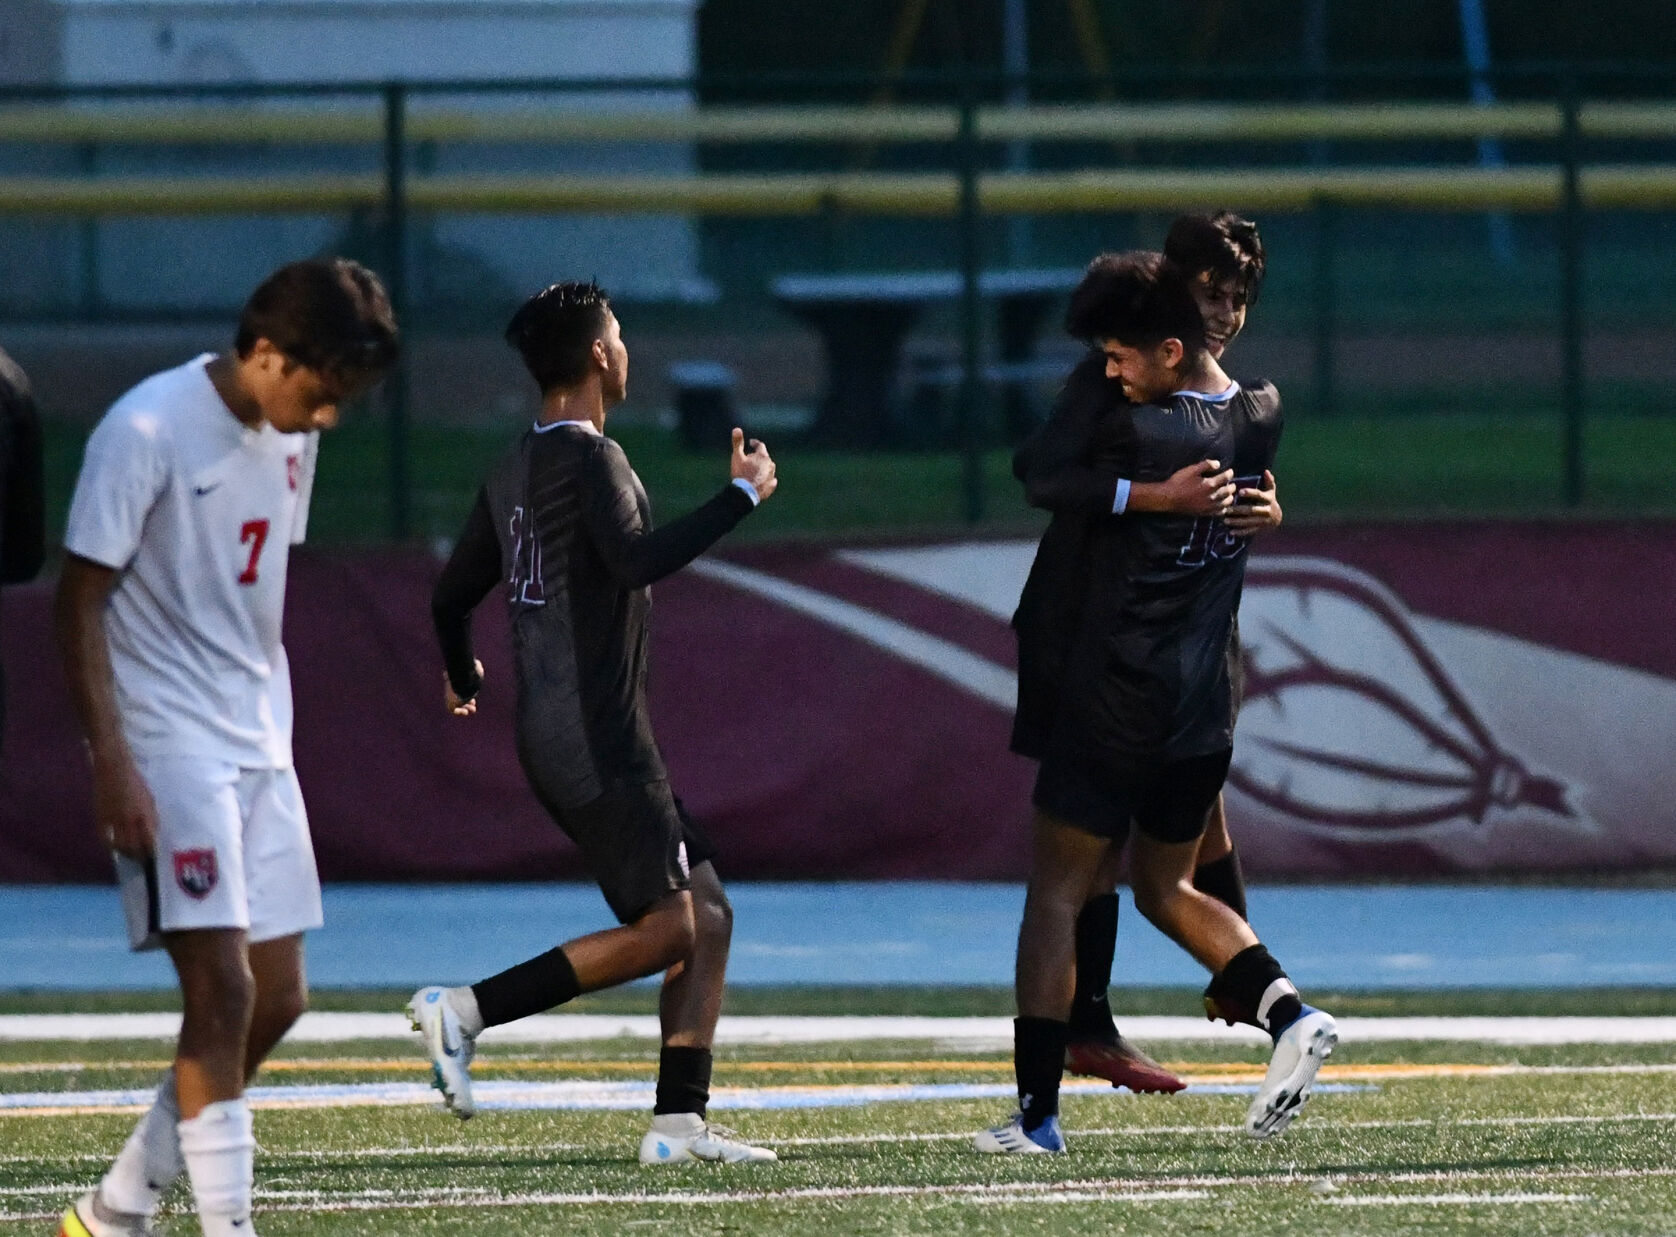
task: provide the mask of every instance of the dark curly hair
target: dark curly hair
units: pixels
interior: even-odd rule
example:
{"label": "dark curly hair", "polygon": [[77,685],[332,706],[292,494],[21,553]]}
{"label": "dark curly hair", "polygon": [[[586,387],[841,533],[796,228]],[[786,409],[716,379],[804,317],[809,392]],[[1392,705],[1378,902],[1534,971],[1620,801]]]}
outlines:
{"label": "dark curly hair", "polygon": [[1256,303],[1266,268],[1266,254],[1256,223],[1227,210],[1210,214],[1190,214],[1179,216],[1172,222],[1164,246],[1164,254],[1191,278],[1207,271],[1217,283],[1234,280],[1245,305]]}
{"label": "dark curly hair", "polygon": [[1184,273],[1160,253],[1149,251],[1101,254],[1093,260],[1071,297],[1064,326],[1069,334],[1092,345],[1110,339],[1131,347],[1150,347],[1172,338],[1180,340],[1190,357],[1205,349],[1203,320]]}

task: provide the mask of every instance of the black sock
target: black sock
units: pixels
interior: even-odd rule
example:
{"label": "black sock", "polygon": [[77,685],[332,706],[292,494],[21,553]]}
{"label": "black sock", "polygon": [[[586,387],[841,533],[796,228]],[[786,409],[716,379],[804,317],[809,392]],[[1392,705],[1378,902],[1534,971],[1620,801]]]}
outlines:
{"label": "black sock", "polygon": [[1076,983],[1069,1021],[1069,1037],[1073,1040],[1115,1041],[1117,1033],[1108,998],[1108,990],[1114,955],[1119,913],[1119,896],[1114,892],[1094,897],[1085,904],[1077,918],[1075,932]]}
{"label": "black sock", "polygon": [[1057,1114],[1059,1090],[1063,1069],[1068,1028],[1066,1023],[1058,1020],[1019,1016],[1015,1020],[1015,1068],[1024,1130],[1035,1130],[1046,1118]]}
{"label": "black sock", "polygon": [[702,1117],[706,1115],[713,1064],[712,1052],[708,1049],[664,1046],[660,1053],[654,1115],[682,1113],[694,1113]]}
{"label": "black sock", "polygon": [[472,985],[472,990],[486,1026],[502,1025],[544,1011],[569,1001],[580,994],[580,986],[571,963],[561,946]]}
{"label": "black sock", "polygon": [[1294,1021],[1302,1012],[1302,1003],[1295,988],[1278,963],[1264,946],[1256,944],[1240,952],[1212,980],[1205,993],[1206,1006],[1211,1015],[1259,1027],[1276,1036]]}
{"label": "black sock", "polygon": [[1196,866],[1193,876],[1194,888],[1224,903],[1243,919],[1248,920],[1244,881],[1237,850],[1231,850],[1226,856]]}

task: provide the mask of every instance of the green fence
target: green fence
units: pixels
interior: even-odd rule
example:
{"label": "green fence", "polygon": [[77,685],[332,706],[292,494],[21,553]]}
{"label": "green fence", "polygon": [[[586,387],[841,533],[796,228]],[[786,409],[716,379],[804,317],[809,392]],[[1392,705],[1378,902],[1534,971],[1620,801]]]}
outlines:
{"label": "green fence", "polygon": [[[1616,67],[1508,71],[1501,104],[1449,102],[1449,79],[1419,72],[1405,98],[1345,100],[997,103],[1006,82],[977,76],[917,83],[913,105],[834,103],[695,104],[710,91],[688,81],[0,91],[0,277],[29,245],[61,247],[74,274],[34,303],[0,290],[0,331],[24,331],[41,352],[117,347],[102,323],[225,321],[243,286],[185,305],[109,304],[113,240],[165,225],[235,238],[258,221],[299,220],[383,270],[414,345],[411,364],[389,381],[382,414],[343,431],[326,458],[320,527],[343,536],[444,536],[468,500],[472,475],[515,430],[517,375],[495,367],[500,417],[431,377],[448,348],[489,335],[523,290],[584,270],[491,271],[434,242],[442,227],[491,220],[676,221],[694,231],[701,296],[626,307],[631,343],[658,366],[623,415],[649,481],[679,502],[713,479],[656,422],[677,394],[662,369],[670,359],[718,359],[736,368],[742,413],[789,463],[777,531],[857,532],[1027,519],[1005,472],[1005,439],[1024,431],[1071,355],[1044,319],[1021,354],[994,337],[1007,304],[984,284],[997,272],[1075,268],[1097,248],[1157,244],[1172,213],[1230,206],[1258,217],[1271,244],[1272,278],[1232,368],[1248,358],[1280,374],[1292,414],[1281,479],[1290,514],[1671,510],[1673,419],[1665,396],[1676,329],[1667,276],[1676,203],[1676,74]],[[804,431],[798,410],[822,406],[817,342],[770,292],[779,274],[886,274],[951,271],[955,292],[922,305],[888,392],[894,411],[870,432]],[[59,463],[70,469],[88,410],[57,425]],[[451,286],[436,274],[450,260],[463,270]],[[76,403],[47,387],[47,408]]]}

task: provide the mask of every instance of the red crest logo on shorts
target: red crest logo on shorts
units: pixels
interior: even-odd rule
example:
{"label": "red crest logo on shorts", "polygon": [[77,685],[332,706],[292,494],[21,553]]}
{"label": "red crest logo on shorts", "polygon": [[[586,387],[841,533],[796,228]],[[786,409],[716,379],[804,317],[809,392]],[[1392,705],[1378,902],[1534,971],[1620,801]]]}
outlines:
{"label": "red crest logo on shorts", "polygon": [[218,876],[216,854],[213,849],[194,849],[196,850],[175,851],[173,855],[175,878],[181,889],[194,899],[202,899],[214,889]]}
{"label": "red crest logo on shorts", "polygon": [[289,489],[294,492],[298,490],[301,464],[300,455],[292,454],[287,457],[287,477]]}

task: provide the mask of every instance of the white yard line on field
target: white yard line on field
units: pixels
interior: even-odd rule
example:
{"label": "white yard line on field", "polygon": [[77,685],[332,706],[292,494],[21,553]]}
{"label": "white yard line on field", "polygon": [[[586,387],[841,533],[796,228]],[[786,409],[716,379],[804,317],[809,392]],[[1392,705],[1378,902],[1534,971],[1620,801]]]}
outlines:
{"label": "white yard line on field", "polygon": [[1323,1204],[1338,1206],[1438,1206],[1579,1203],[1592,1201],[1592,1196],[1585,1194],[1511,1192],[1495,1194],[1452,1193],[1446,1194],[1403,1195],[1399,1194],[1337,1197],[1326,1197],[1320,1200]]}
{"label": "white yard line on field", "polygon": [[[1449,1041],[1521,1045],[1599,1043],[1676,1043],[1676,1017],[1347,1017],[1339,1020],[1340,1042]],[[723,1016],[718,1029],[717,1043],[750,1045],[929,1040],[949,1051],[997,1051],[1012,1046],[1012,1019],[1004,1017],[804,1016]],[[173,1039],[179,1032],[179,1014],[37,1014],[0,1016],[0,1041],[91,1041]],[[626,1038],[657,1039],[660,1027],[656,1015],[559,1014],[534,1016],[484,1033],[484,1044],[574,1043]],[[289,1043],[417,1039],[402,1013],[307,1013],[286,1037]],[[1143,1016],[1124,1019],[1125,1035],[1139,1041],[1201,1041],[1261,1044],[1267,1035],[1253,1027],[1230,1027],[1195,1017]]]}

